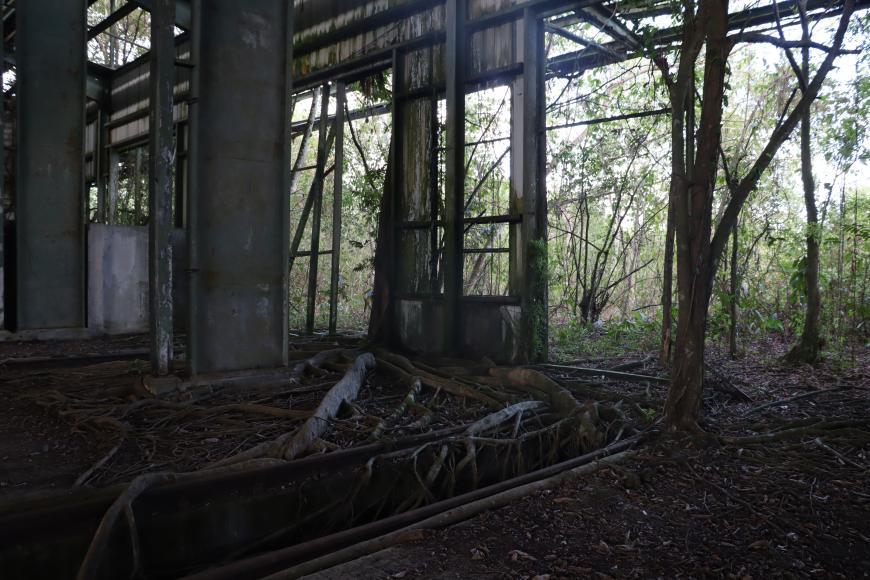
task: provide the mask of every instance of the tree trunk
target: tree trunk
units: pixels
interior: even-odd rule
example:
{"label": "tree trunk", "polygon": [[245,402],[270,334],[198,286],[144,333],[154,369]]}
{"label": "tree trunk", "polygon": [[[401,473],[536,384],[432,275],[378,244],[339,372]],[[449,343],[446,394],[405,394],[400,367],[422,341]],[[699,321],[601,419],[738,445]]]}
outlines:
{"label": "tree trunk", "polygon": [[[821,301],[819,286],[819,270],[820,254],[817,207],[815,201],[815,186],[812,170],[811,127],[811,110],[808,106],[801,117],[801,173],[807,217],[807,234],[806,241],[807,251],[805,277],[807,298],[805,322],[800,340],[786,355],[786,359],[791,362],[815,363],[818,359],[821,348],[820,325]],[[802,50],[802,63],[801,72],[805,80],[809,75],[809,49],[805,47]],[[803,32],[802,38],[805,42],[809,40],[808,22],[802,18]]]}
{"label": "tree trunk", "polygon": [[[691,170],[691,181],[675,177],[672,181],[672,198],[675,206],[677,253],[677,278],[679,301],[676,348],[674,354],[671,383],[665,407],[665,419],[668,429],[676,431],[697,431],[703,384],[703,371],[707,310],[715,269],[711,254],[712,205],[720,142],[726,66],[730,48],[726,37],[728,18],[728,0],[711,0],[704,3],[705,10],[699,11],[697,18],[706,32],[706,46],[704,80],[700,121],[698,129],[695,163]],[[675,143],[673,154],[679,151]]]}
{"label": "tree trunk", "polygon": [[668,428],[675,431],[699,431],[698,420],[702,395],[704,355],[709,289],[709,276],[705,270],[696,274],[689,284],[694,286],[694,291],[684,292],[683,288],[679,288],[678,318],[675,354],[670,386],[664,411]]}
{"label": "tree trunk", "polygon": [[669,198],[666,231],[665,251],[663,269],[662,308],[662,329],[660,355],[660,363],[664,368],[670,365],[672,346],[672,328],[673,324],[672,315],[673,279],[674,244],[675,233],[674,228],[674,207],[673,200]]}
{"label": "tree trunk", "polygon": [[729,325],[729,354],[732,359],[736,358],[737,352],[737,328],[738,306],[738,225],[736,222],[732,232],[732,248],[731,257],[730,280],[729,312],[730,316]]}

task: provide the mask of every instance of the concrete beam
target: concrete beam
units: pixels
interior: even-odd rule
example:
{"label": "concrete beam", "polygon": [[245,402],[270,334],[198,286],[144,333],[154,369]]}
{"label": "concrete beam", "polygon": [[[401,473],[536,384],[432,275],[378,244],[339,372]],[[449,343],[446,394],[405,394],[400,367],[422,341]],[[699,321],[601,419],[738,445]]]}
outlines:
{"label": "concrete beam", "polygon": [[287,259],[289,215],[284,152],[289,124],[287,115],[290,90],[288,48],[292,16],[288,0],[207,0],[194,3],[193,60],[197,65],[193,85],[190,204],[188,213],[191,283],[189,332],[191,369],[194,374],[280,366],[287,364]]}
{"label": "concrete beam", "polygon": [[59,3],[54,0],[28,0],[17,5],[18,114],[17,269],[18,325],[21,329],[65,328],[85,326],[83,174],[85,109],[86,61],[85,45],[87,34],[85,0],[71,0]]}

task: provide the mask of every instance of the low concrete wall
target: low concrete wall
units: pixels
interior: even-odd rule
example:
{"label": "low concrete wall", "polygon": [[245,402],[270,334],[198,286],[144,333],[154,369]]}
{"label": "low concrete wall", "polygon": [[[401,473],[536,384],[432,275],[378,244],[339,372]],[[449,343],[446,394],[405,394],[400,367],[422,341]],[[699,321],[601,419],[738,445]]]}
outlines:
{"label": "low concrete wall", "polygon": [[[88,232],[88,327],[93,331],[112,334],[148,332],[148,228],[144,226],[118,226],[99,224],[90,224]],[[172,237],[174,261],[173,276],[175,291],[175,325],[178,329],[184,324],[187,302],[187,282],[183,266],[185,259],[185,239],[183,230],[175,230]]]}

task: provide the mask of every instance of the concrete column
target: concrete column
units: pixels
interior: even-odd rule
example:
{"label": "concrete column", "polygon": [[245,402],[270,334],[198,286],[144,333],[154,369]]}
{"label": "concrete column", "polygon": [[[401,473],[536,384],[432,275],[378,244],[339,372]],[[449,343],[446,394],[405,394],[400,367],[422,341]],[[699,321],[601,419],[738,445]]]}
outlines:
{"label": "concrete column", "polygon": [[83,151],[84,147],[86,8],[86,0],[28,0],[16,3],[17,25],[16,48],[18,82],[17,249],[17,304],[19,329],[64,328],[83,327],[85,323],[84,272]]}
{"label": "concrete column", "polygon": [[191,287],[190,306],[190,361],[193,374],[286,365],[287,358],[287,318],[286,311],[288,227],[285,157],[289,84],[287,60],[291,18],[290,3],[285,0],[211,0],[194,2],[195,55],[194,108],[191,149],[189,217]]}

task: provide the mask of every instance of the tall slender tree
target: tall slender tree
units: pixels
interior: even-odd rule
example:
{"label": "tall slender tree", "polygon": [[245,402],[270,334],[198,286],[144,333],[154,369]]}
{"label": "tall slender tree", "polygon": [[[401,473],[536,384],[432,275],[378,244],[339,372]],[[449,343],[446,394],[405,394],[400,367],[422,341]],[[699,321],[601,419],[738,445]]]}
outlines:
{"label": "tall slender tree", "polygon": [[[728,0],[701,0],[697,6],[692,0],[683,0],[683,38],[674,75],[662,53],[653,54],[654,61],[661,70],[669,90],[672,112],[672,176],[669,194],[675,209],[675,230],[677,249],[678,322],[671,382],[665,407],[666,425],[672,431],[697,431],[703,387],[704,356],[708,310],[715,273],[741,209],[778,150],[790,135],[818,93],[838,54],[854,7],[854,0],[845,0],[841,16],[831,47],[807,41],[788,41],[757,32],[742,32],[728,36]],[[827,53],[812,81],[808,82],[797,103],[774,130],[759,156],[742,179],[732,176],[731,197],[715,229],[713,222],[713,196],[721,147],[721,129],[729,55],[737,42],[763,42],[786,48],[811,46]],[[704,51],[700,120],[697,132],[695,161],[689,169],[685,155],[683,110],[702,47]]]}

